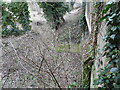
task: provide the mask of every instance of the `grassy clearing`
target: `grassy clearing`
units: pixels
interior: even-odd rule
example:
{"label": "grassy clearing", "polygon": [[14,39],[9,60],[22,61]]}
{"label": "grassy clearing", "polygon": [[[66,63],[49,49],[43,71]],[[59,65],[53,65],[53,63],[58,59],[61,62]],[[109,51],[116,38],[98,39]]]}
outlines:
{"label": "grassy clearing", "polygon": [[74,44],[70,45],[61,45],[54,47],[52,46],[48,47],[52,50],[54,50],[58,52],[66,52],[79,53],[80,51],[80,44]]}

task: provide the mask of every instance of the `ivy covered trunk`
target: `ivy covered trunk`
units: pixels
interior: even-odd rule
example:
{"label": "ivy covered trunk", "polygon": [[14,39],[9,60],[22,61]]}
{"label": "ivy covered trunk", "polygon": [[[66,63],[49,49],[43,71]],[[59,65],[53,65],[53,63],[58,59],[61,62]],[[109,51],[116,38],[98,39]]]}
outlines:
{"label": "ivy covered trunk", "polygon": [[102,69],[100,69],[98,77],[95,81],[94,85],[99,85],[103,88],[107,88],[111,89],[116,88],[120,88],[120,73],[119,69],[120,63],[120,57],[119,53],[120,53],[119,45],[120,41],[119,43],[120,37],[119,38],[120,34],[120,23],[119,18],[120,14],[120,10],[119,6],[120,2],[109,2],[105,7],[102,12],[103,16],[100,20],[102,23],[105,18],[108,29],[106,29],[106,33],[104,37],[103,38],[103,39],[106,43],[102,49],[104,53],[102,53],[103,57],[106,57],[105,62],[107,62],[107,63],[104,68],[103,66]]}
{"label": "ivy covered trunk", "polygon": [[[89,54],[84,62],[84,70],[83,74],[84,72],[83,77],[85,79],[84,82],[85,86],[87,84],[90,89],[91,77],[92,69],[92,65],[93,67],[95,60],[96,62],[96,55],[97,51],[96,53],[97,47],[97,42],[99,29],[101,25],[101,22],[100,24],[99,20],[101,16],[101,12],[103,7],[103,3],[99,2],[101,3],[95,2],[97,3],[93,2],[95,3],[89,3],[90,9],[93,8],[95,8],[91,10],[93,13],[90,12],[92,17],[91,20],[93,22],[89,22],[91,23],[91,27],[92,31],[90,38],[91,38],[90,43],[92,47],[91,48]],[[86,76],[88,77],[85,77]]]}
{"label": "ivy covered trunk", "polygon": [[[90,53],[89,51],[89,56],[87,56],[84,62],[83,83],[84,83],[83,86],[88,85],[87,88],[89,87],[94,88],[96,87],[95,85],[99,86],[103,88],[114,88],[118,87],[119,89],[120,74],[119,70],[120,66],[120,45],[120,24],[119,17],[120,13],[120,9],[119,6],[120,2],[115,2],[101,3],[102,2],[98,3],[89,3],[90,5],[89,7],[91,12],[89,12],[93,19],[89,18],[91,22],[86,22],[89,23],[90,23],[91,27],[88,27],[92,29],[91,36],[91,40],[89,41],[92,47]],[[106,21],[102,21],[105,19],[106,19]],[[102,40],[103,38],[104,40],[104,41]],[[102,36],[104,36],[105,34],[105,37]],[[106,31],[106,34],[105,33]],[[98,79],[95,79],[96,78]]]}

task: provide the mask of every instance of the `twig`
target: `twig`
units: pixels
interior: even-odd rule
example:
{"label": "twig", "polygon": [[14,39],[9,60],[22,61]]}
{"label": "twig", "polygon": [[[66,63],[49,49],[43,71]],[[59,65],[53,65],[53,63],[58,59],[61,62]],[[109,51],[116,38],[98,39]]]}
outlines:
{"label": "twig", "polygon": [[2,89],[3,89],[6,83],[9,78],[10,74],[10,70],[7,75],[7,77],[4,83],[3,82]]}
{"label": "twig", "polygon": [[[16,55],[19,60],[20,60],[20,56],[19,58],[18,54],[13,45],[12,42],[9,41],[12,47],[13,48]],[[20,66],[21,64],[22,68],[24,68],[28,73],[34,75],[24,67],[21,63],[20,61]],[[41,80],[41,82],[48,86],[51,86],[47,84]],[[34,76],[36,76],[35,74]]]}
{"label": "twig", "polygon": [[12,45],[12,41],[11,43],[9,39],[9,42],[11,45],[19,61],[19,62],[23,69],[26,69],[24,70],[28,71],[22,64],[20,61],[20,58],[16,50],[15,49],[13,43]]}
{"label": "twig", "polygon": [[59,83],[53,73],[51,69],[50,69],[48,64],[46,60],[45,59],[46,65],[47,65],[50,72],[53,78],[58,86],[60,90],[62,90],[62,89]]}
{"label": "twig", "polygon": [[49,70],[51,74],[53,79],[54,79],[60,90],[62,90],[62,89],[59,83],[53,73],[49,66],[47,61],[44,56],[41,52],[40,47],[38,45],[40,52],[40,54],[44,57],[42,57],[48,67]]}
{"label": "twig", "polygon": [[59,65],[55,67],[53,72],[55,72],[57,68],[59,68],[62,63],[63,65],[63,60]]}

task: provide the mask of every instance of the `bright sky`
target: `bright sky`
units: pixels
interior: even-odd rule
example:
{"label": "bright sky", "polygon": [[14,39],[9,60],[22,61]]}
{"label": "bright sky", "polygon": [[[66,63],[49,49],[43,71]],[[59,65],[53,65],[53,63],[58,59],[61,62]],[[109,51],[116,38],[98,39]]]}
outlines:
{"label": "bright sky", "polygon": [[[106,2],[111,1],[109,0],[86,0],[86,2],[101,1]],[[60,1],[62,0],[26,0],[27,1],[38,1],[36,2],[41,1]],[[66,1],[71,2],[71,1],[80,2],[81,4],[82,0],[63,0],[62,1]],[[13,0],[3,0],[3,2],[11,2]],[[112,1],[118,1],[120,0],[110,0]],[[21,1],[19,0],[16,1]],[[22,0],[23,2],[24,0]],[[15,1],[16,0],[14,0],[14,1]]]}
{"label": "bright sky", "polygon": [[[67,2],[72,1],[81,2],[83,0],[65,0],[65,1],[69,1]],[[3,2],[11,2],[13,0],[3,0]],[[41,1],[41,0],[26,0],[29,1]],[[56,1],[58,0],[54,0],[52,1]],[[42,1],[47,1],[45,0],[43,0]],[[62,1],[60,0],[59,0],[57,1]],[[63,1],[64,1],[64,0],[61,0]],[[51,0],[48,0],[49,1]]]}
{"label": "bright sky", "polygon": [[11,2],[11,0],[3,0],[3,2]]}

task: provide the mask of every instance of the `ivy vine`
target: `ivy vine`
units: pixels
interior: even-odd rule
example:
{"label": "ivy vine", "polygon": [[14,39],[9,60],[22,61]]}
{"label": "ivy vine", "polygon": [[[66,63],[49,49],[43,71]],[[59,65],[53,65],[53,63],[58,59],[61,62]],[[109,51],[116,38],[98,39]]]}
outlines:
{"label": "ivy vine", "polygon": [[105,57],[109,60],[107,65],[99,71],[100,73],[94,83],[96,85],[101,85],[102,88],[107,88],[111,89],[120,88],[120,7],[119,9],[120,2],[109,2],[105,7],[103,11],[102,10],[103,17],[99,20],[102,21],[105,19],[108,27],[109,27],[107,31],[105,37],[104,35],[103,39],[106,43],[106,44],[103,49],[104,51],[104,52],[103,56],[107,56]]}

